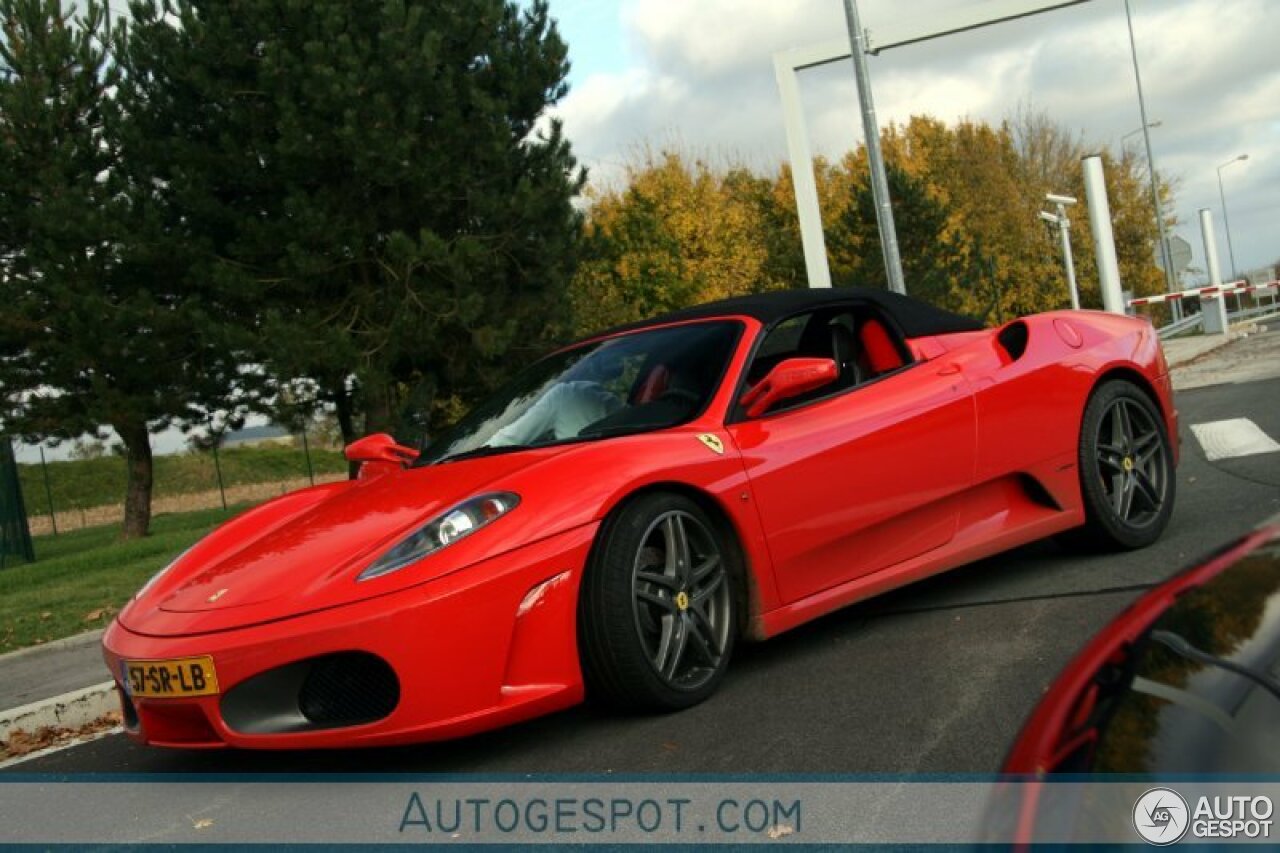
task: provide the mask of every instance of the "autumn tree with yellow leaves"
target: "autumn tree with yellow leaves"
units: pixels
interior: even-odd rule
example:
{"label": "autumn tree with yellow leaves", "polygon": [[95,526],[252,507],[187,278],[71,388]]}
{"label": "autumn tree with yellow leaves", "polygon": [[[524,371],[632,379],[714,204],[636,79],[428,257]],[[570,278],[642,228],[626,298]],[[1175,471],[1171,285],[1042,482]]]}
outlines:
{"label": "autumn tree with yellow leaves", "polygon": [[580,264],[570,292],[575,328],[579,333],[640,319],[668,310],[776,286],[768,271],[770,231],[756,181],[744,170],[718,171],[702,159],[689,162],[676,152],[648,153],[628,170],[625,190],[588,191],[590,206]]}
{"label": "autumn tree with yellow leaves", "polygon": [[[886,129],[882,137],[908,293],[932,303],[995,323],[1020,315],[1069,306],[1058,241],[1037,216],[1049,191],[1083,197],[1081,158],[1090,152],[1081,138],[1039,113],[1024,111],[997,126],[967,120],[951,125],[924,115]],[[575,326],[579,333],[726,296],[806,285],[790,168],[784,165],[770,176],[739,166],[716,168],[703,158],[688,158],[675,151],[649,152],[627,170],[624,187],[590,194],[582,261],[571,289]],[[886,283],[864,148],[860,147],[835,162],[816,160],[815,173],[833,284],[884,288]],[[1141,296],[1163,289],[1163,275],[1155,265],[1156,228],[1145,163],[1131,152],[1103,153],[1123,285]],[[1072,210],[1073,253],[1084,307],[1101,307],[1094,253],[1083,204]],[[1167,209],[1172,209],[1172,187],[1160,183]]]}

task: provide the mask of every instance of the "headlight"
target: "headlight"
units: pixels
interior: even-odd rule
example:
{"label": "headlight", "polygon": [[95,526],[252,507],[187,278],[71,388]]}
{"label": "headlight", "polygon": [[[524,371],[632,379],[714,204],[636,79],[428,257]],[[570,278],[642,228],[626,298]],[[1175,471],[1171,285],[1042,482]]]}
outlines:
{"label": "headlight", "polygon": [[512,493],[492,493],[475,497],[451,509],[427,523],[393,547],[360,573],[357,580],[362,581],[388,574],[411,564],[434,552],[443,548],[485,526],[519,505],[519,497]]}

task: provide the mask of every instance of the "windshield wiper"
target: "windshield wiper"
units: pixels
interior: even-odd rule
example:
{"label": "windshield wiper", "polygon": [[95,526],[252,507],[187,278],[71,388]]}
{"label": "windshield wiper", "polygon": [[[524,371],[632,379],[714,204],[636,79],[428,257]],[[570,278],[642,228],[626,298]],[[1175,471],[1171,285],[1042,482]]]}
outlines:
{"label": "windshield wiper", "polygon": [[509,445],[483,446],[442,457],[428,464],[433,465],[473,458],[495,455],[527,449],[533,446],[525,444],[513,444]]}

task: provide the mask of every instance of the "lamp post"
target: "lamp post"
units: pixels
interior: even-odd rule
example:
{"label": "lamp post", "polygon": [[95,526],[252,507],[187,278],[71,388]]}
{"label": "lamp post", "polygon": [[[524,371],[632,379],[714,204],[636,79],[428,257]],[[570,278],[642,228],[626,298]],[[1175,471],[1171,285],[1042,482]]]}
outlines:
{"label": "lamp post", "polygon": [[[1125,11],[1136,83],[1142,126],[1141,131],[1144,137],[1153,203],[1157,221],[1160,243],[1160,256],[1163,261],[1167,292],[1174,292],[1176,288],[1176,281],[1170,256],[1163,213],[1159,195],[1156,167],[1152,152],[1149,129],[1153,126],[1148,120],[1137,54],[1130,4],[1130,0],[1125,0]],[[1175,313],[1179,303],[1175,302]]]}
{"label": "lamp post", "polygon": [[1158,120],[1133,130],[1125,134],[1121,137],[1121,149],[1123,151],[1129,138],[1143,132],[1148,129],[1154,129],[1162,126],[1162,120]]}
{"label": "lamp post", "polygon": [[1221,170],[1235,163],[1247,160],[1249,155],[1245,153],[1233,158],[1217,167],[1217,172],[1224,223],[1227,239],[1232,280],[1237,278],[1237,270],[1235,262],[1226,200]]}
{"label": "lamp post", "polygon": [[886,169],[880,145],[878,121],[874,105],[866,59],[866,33],[861,24],[856,0],[844,0],[851,56],[860,105],[871,179],[871,185],[888,285],[891,291],[902,294],[906,293],[905,283]]}
{"label": "lamp post", "polygon": [[1078,203],[1074,197],[1054,194],[1048,194],[1045,199],[1056,206],[1056,213],[1041,211],[1038,217],[1058,229],[1072,310],[1079,310],[1080,306],[1070,240],[1070,223],[1066,213],[1066,207]]}

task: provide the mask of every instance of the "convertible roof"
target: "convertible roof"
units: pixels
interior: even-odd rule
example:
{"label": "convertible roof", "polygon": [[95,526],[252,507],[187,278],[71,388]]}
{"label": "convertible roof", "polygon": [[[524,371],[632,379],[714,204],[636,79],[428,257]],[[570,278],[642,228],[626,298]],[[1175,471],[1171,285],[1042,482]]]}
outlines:
{"label": "convertible roof", "polygon": [[610,329],[601,334],[606,335],[679,321],[738,315],[750,316],[767,325],[797,313],[855,302],[872,303],[894,319],[907,338],[981,330],[983,325],[972,318],[940,309],[915,299],[888,291],[864,288],[805,288],[746,295],[693,306],[647,320]]}

